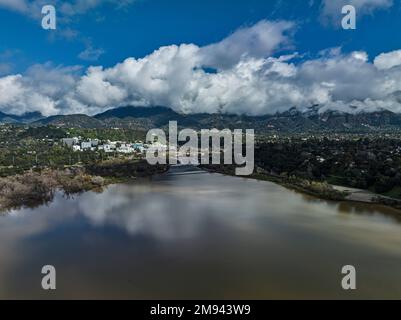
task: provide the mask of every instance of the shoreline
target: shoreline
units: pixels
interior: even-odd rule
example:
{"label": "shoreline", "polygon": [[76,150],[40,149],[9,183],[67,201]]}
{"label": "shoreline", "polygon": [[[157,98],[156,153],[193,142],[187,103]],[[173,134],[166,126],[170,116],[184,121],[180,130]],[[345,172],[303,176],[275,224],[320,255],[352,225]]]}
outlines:
{"label": "shoreline", "polygon": [[360,203],[365,204],[380,205],[398,210],[401,215],[401,200],[395,199],[371,192],[367,190],[346,187],[342,186],[332,185],[325,182],[312,181],[308,181],[296,178],[290,178],[272,175],[264,172],[258,172],[246,177],[237,176],[231,168],[219,166],[207,165],[205,166],[201,166],[202,169],[212,173],[219,173],[224,175],[261,181],[268,181],[298,192],[324,200],[340,202]]}
{"label": "shoreline", "polygon": [[[25,208],[34,208],[51,202],[58,191],[67,196],[75,195],[90,191],[101,192],[109,186],[138,180],[151,178],[168,172],[170,166],[151,166],[144,162],[120,161],[122,162],[107,162],[85,167],[67,167],[63,170],[55,169],[44,169],[40,172],[28,171],[22,174],[0,178],[0,215],[6,214],[10,211]],[[198,167],[210,173],[217,173],[230,176],[274,183],[291,190],[323,200],[338,202],[344,202],[379,205],[401,211],[401,200],[388,197],[365,190],[329,184],[325,182],[309,181],[293,177],[289,178],[269,174],[261,170],[249,176],[244,177],[235,175],[233,168],[225,166],[203,165]]]}
{"label": "shoreline", "polygon": [[25,208],[34,208],[51,202],[57,192],[61,192],[67,196],[75,195],[90,191],[101,192],[106,187],[114,184],[118,184],[143,178],[149,178],[167,171],[169,166],[151,166],[143,161],[110,161],[84,167],[67,167],[63,169],[44,169],[37,172],[32,170],[19,174],[0,178],[0,215],[6,214],[10,211]]}

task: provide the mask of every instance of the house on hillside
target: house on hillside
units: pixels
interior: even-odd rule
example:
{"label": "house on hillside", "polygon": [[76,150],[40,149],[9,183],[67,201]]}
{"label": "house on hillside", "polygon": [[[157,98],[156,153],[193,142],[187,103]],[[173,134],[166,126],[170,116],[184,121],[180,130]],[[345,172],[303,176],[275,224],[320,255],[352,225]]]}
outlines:
{"label": "house on hillside", "polygon": [[90,149],[92,148],[92,144],[89,140],[89,142],[82,142],[81,145],[81,149],[84,150]]}

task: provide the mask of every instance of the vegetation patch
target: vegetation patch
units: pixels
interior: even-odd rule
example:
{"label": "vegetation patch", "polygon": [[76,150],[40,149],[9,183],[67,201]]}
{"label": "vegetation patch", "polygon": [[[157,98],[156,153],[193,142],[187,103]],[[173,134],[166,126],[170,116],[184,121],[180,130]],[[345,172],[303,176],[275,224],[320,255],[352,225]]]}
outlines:
{"label": "vegetation patch", "polygon": [[65,195],[70,195],[92,190],[100,190],[108,184],[119,182],[138,177],[147,177],[165,172],[168,168],[165,166],[151,166],[144,161],[125,161],[119,160],[114,162],[110,161],[86,167],[71,167],[61,170],[48,168],[43,170],[37,171],[32,170],[6,177],[0,177],[0,211],[5,211],[25,207],[32,208],[52,201],[57,190],[63,191]]}

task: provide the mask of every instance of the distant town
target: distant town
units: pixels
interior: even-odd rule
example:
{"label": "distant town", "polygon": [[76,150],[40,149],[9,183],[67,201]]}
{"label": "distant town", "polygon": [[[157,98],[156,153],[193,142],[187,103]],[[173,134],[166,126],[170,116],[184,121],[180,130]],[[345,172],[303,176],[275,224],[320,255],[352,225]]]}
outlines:
{"label": "distant town", "polygon": [[87,151],[85,150],[96,151],[103,151],[106,153],[111,153],[134,154],[140,156],[144,154],[149,147],[150,146],[141,141],[130,142],[122,141],[112,141],[108,140],[106,141],[102,141],[98,139],[92,139],[86,140],[80,136],[79,137],[67,138],[62,138],[61,141],[64,144],[72,148],[73,152]]}

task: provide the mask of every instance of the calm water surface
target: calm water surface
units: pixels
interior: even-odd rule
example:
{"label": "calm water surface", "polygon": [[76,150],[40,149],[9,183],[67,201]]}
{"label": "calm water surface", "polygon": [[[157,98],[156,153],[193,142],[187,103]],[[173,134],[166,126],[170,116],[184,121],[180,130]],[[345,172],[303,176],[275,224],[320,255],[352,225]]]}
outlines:
{"label": "calm water surface", "polygon": [[[88,192],[69,200],[58,194],[50,205],[15,211],[0,217],[0,299],[17,298],[88,298],[159,299],[226,298],[230,299],[309,298],[401,298],[401,215],[398,211],[369,205],[328,202],[311,198],[268,182],[262,182],[201,172],[196,174],[186,173],[181,168],[173,168],[171,172],[150,181],[111,186],[102,193]],[[57,291],[45,292],[41,289],[41,267],[48,264],[55,265],[57,272]],[[357,290],[352,293],[341,290],[341,267],[349,264],[357,268]]]}

